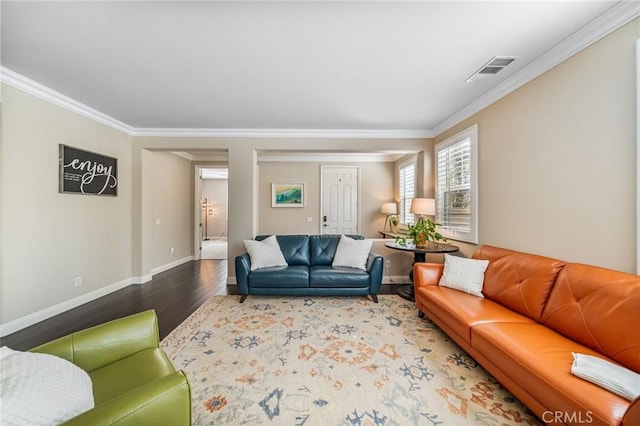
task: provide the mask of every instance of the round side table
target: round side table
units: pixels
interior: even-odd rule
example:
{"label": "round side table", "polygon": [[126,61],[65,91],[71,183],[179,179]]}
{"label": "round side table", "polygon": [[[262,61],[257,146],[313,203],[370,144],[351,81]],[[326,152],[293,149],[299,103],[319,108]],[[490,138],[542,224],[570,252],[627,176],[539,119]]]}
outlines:
{"label": "round side table", "polygon": [[[408,252],[412,252],[414,255],[414,264],[417,262],[425,262],[427,253],[451,253],[459,251],[459,247],[449,244],[429,243],[427,247],[421,248],[416,247],[414,244],[410,243],[403,245],[398,244],[395,242],[389,242],[384,245],[388,248]],[[406,299],[411,301],[415,301],[414,292],[414,284],[409,284],[407,285],[402,285],[397,287],[397,294]],[[409,274],[410,279],[413,283],[413,267]]]}

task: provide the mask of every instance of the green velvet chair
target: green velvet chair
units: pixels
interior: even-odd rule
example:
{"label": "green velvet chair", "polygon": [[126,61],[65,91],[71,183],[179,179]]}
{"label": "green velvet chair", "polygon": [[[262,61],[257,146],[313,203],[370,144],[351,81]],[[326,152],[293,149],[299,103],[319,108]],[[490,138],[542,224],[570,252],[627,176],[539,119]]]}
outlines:
{"label": "green velvet chair", "polygon": [[159,347],[159,336],[157,318],[153,309],[71,334],[34,348],[30,351],[55,355],[70,361],[87,372],[91,378],[95,407],[65,423],[65,425],[131,424],[160,425],[191,425],[191,398],[188,380],[182,371],[176,371],[167,356]]}

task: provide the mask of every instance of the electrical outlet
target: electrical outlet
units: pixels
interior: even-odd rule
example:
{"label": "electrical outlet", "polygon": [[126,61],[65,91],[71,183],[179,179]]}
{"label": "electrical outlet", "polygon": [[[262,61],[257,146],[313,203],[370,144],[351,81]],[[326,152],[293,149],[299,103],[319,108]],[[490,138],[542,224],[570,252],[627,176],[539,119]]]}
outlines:
{"label": "electrical outlet", "polygon": [[79,287],[82,286],[82,277],[80,276],[76,277],[75,278],[75,287]]}
{"label": "electrical outlet", "polygon": [[390,260],[386,260],[385,262],[385,266],[386,268],[390,268],[391,266],[391,262]]}
{"label": "electrical outlet", "polygon": [[169,251],[172,255],[174,253],[174,249],[172,246],[169,250]]}

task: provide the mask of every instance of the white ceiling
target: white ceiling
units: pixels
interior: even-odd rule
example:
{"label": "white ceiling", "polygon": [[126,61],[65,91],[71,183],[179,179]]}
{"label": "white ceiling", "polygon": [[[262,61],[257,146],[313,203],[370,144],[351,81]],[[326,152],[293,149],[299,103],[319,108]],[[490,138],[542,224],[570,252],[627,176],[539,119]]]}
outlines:
{"label": "white ceiling", "polygon": [[[395,130],[429,131],[618,4],[612,1],[489,2],[307,1],[216,2],[156,1],[103,2],[1,1],[2,66],[138,129],[331,129],[384,131]],[[516,56],[520,58],[494,78],[470,83],[464,81],[494,56]]]}

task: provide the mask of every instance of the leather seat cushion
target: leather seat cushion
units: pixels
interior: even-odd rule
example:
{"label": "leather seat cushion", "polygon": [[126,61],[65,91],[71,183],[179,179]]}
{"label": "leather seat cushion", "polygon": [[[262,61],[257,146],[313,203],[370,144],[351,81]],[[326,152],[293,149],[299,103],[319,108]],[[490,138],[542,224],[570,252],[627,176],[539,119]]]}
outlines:
{"label": "leather seat cushion", "polygon": [[250,288],[251,287],[285,288],[298,287],[309,287],[309,266],[297,265],[299,266],[277,267],[260,269],[252,271],[248,278]]}
{"label": "leather seat cushion", "polygon": [[96,406],[121,395],[131,390],[151,382],[175,372],[173,365],[164,352],[158,348],[144,350],[128,357],[92,371],[88,374],[91,378],[93,387],[94,401]]}
{"label": "leather seat cushion", "polygon": [[312,266],[310,274],[310,287],[370,287],[370,275],[365,271],[353,268],[338,267],[334,268],[330,266]]}
{"label": "leather seat cushion", "polygon": [[471,343],[471,326],[493,321],[524,323],[536,323],[528,318],[485,298],[476,297],[457,290],[438,286],[425,286],[417,289],[415,296],[419,305],[424,305],[435,315],[469,343]]}
{"label": "leather seat cushion", "polygon": [[527,391],[544,406],[550,410],[571,413],[577,412],[584,421],[591,415],[594,423],[619,424],[630,402],[593,384],[572,375],[570,371],[573,359],[570,352],[574,352],[603,357],[602,355],[578,343],[568,339],[541,324],[531,323],[481,323],[473,327],[471,338],[473,346],[516,383],[526,383]]}

